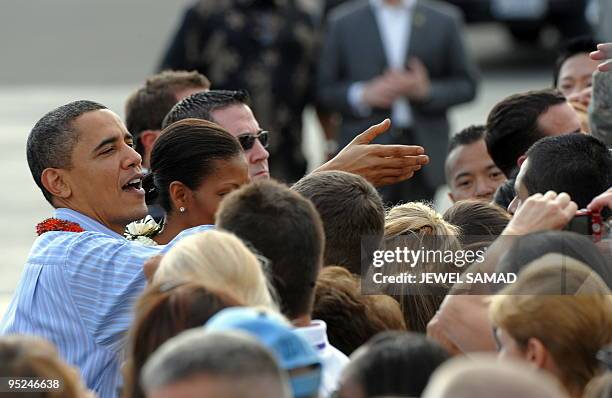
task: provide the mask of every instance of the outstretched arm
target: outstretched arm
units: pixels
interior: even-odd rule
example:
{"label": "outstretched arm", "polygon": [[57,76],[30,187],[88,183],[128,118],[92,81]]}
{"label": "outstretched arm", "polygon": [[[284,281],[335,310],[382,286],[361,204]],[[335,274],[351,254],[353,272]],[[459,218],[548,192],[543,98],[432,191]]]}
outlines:
{"label": "outstretched arm", "polygon": [[333,158],[312,172],[335,170],[340,170],[360,175],[374,185],[379,187],[396,183],[411,178],[415,172],[428,163],[429,159],[423,148],[419,146],[370,144],[371,141],[388,130],[391,124],[389,118],[371,127],[357,136]]}

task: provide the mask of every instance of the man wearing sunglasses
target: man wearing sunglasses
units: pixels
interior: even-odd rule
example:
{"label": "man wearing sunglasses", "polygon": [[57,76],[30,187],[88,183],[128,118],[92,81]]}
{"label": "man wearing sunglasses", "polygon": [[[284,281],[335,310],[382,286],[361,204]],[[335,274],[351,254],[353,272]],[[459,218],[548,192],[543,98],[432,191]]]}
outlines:
{"label": "man wearing sunglasses", "polygon": [[237,137],[246,155],[251,179],[269,178],[268,158],[269,154],[267,150],[269,133],[261,129],[250,108],[247,104],[248,96],[246,92],[240,91],[212,90],[205,93],[199,93],[182,100],[174,106],[166,116],[163,122],[163,128],[177,121],[188,118],[197,118],[211,121],[217,123],[231,134]]}
{"label": "man wearing sunglasses", "polygon": [[[194,94],[182,100],[174,106],[164,119],[163,128],[177,121],[189,118],[199,118],[217,123],[239,140],[246,155],[251,179],[269,178],[268,158],[269,154],[266,149],[270,133],[262,129],[248,105],[248,94],[244,91],[211,90]],[[373,127],[358,136],[331,160],[319,167],[316,171],[329,170],[340,170],[360,175],[377,187],[396,183],[407,179],[429,161],[422,147],[402,145],[368,145],[376,136],[386,131],[390,123],[386,121]]]}

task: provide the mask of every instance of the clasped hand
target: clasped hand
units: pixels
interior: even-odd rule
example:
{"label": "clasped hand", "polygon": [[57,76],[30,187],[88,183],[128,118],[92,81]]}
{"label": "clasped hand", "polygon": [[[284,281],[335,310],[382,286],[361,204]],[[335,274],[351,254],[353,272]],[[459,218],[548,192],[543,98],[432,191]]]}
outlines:
{"label": "clasped hand", "polygon": [[409,100],[420,101],[426,100],[429,96],[430,92],[430,82],[428,73],[426,68],[421,61],[416,58],[413,58],[409,61],[406,69],[389,69],[385,73],[370,80],[364,87],[362,100],[367,104],[372,107],[387,109],[390,108],[394,101],[400,97],[407,97]]}

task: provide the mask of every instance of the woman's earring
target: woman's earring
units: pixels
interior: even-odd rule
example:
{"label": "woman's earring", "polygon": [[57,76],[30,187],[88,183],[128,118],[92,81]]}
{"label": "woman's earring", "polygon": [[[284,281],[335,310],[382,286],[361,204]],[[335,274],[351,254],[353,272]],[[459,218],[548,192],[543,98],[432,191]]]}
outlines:
{"label": "woman's earring", "polygon": [[180,212],[183,213],[184,213],[186,209],[184,209],[186,208],[181,206],[179,209]]}

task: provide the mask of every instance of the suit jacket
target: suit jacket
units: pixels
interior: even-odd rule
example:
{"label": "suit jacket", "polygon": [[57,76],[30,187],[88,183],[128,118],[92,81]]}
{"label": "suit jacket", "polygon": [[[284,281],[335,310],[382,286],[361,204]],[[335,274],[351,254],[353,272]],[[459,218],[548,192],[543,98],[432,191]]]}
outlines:
{"label": "suit jacket", "polygon": [[[478,72],[466,53],[462,38],[460,13],[452,6],[439,3],[418,1],[413,9],[410,38],[406,58],[418,57],[427,69],[431,82],[431,94],[429,99],[423,102],[410,102],[413,116],[413,127],[416,135],[412,144],[423,146],[432,161],[422,171],[429,184],[434,187],[444,183],[444,162],[448,145],[449,125],[446,112],[451,106],[474,99]],[[333,10],[329,16],[325,41],[320,61],[317,82],[320,105],[342,114],[341,134],[339,142],[342,146],[348,143],[354,136],[391,115],[391,109],[373,109],[369,116],[363,117],[355,113],[348,101],[347,93],[352,83],[361,81],[365,82],[383,73],[389,67],[374,12],[368,0],[355,0],[344,4]],[[398,139],[387,133],[377,140],[381,143],[397,143]]]}

